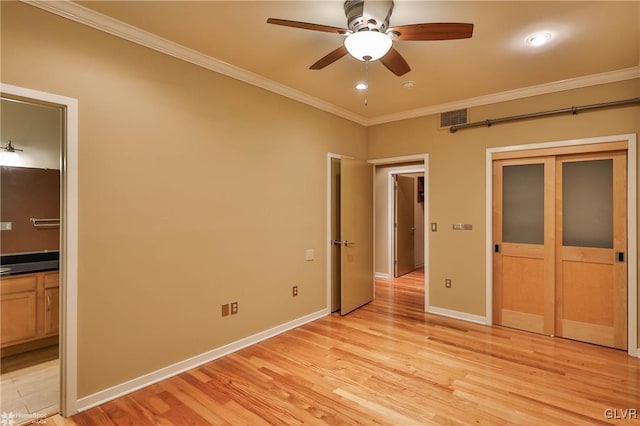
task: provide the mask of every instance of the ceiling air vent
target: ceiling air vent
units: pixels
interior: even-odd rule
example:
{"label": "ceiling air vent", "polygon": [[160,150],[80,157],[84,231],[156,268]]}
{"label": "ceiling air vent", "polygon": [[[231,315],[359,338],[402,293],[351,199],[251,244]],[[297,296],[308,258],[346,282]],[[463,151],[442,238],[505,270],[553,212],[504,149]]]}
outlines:
{"label": "ceiling air vent", "polygon": [[458,110],[446,112],[440,114],[440,128],[447,128],[451,126],[462,124],[466,124],[468,121],[468,111],[469,110],[465,109]]}

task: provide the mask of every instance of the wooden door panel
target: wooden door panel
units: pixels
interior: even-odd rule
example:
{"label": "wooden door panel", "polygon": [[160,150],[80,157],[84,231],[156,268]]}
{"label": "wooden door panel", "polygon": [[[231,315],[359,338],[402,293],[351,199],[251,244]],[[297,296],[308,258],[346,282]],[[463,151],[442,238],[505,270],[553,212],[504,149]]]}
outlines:
{"label": "wooden door panel", "polygon": [[[600,146],[588,153],[584,148],[575,155],[555,155],[548,157],[535,157],[533,150],[527,158],[501,159],[494,160],[493,217],[495,251],[494,256],[494,323],[623,349],[627,349],[627,274],[626,255],[627,247],[626,151],[605,152]],[[503,241],[502,226],[505,213],[502,199],[504,167],[544,163],[544,244],[539,244],[540,237],[532,244],[507,243]],[[526,227],[527,220],[520,220],[529,209],[520,206],[511,222]],[[525,199],[530,184],[524,184],[517,191]],[[535,187],[536,192],[540,191],[539,175]]]}
{"label": "wooden door panel", "polygon": [[503,262],[503,298],[502,302],[503,308],[535,314],[544,315],[544,294],[542,285],[544,278],[544,259],[518,258],[504,255]]}
{"label": "wooden door panel", "polygon": [[[550,171],[554,172],[553,159],[543,158],[504,160],[494,162],[494,242],[497,248],[494,254],[494,306],[493,319],[496,324],[538,333],[553,334],[553,307],[554,293],[553,284],[554,268],[553,255],[554,251],[553,236],[553,228],[549,226],[549,216],[553,217],[554,200],[547,190],[549,177],[553,183],[553,177]],[[512,166],[534,166],[538,167],[537,178],[533,179],[530,175],[520,183],[513,199],[508,202],[503,202],[503,190],[508,191],[509,182],[505,182],[512,173],[504,174],[504,168]],[[534,192],[539,195],[534,205],[528,194],[526,186],[521,186],[527,182],[535,182],[536,187]],[[538,217],[524,221],[520,214],[534,207],[538,212]],[[534,233],[513,228],[512,226],[523,227],[532,226]],[[503,210],[514,208],[509,220],[505,221],[509,213]],[[503,234],[503,225],[512,229]]]}
{"label": "wooden door panel", "polygon": [[[556,217],[556,236],[558,256],[556,282],[558,297],[556,308],[556,335],[568,338],[623,349],[627,349],[627,301],[626,266],[625,262],[617,262],[617,252],[626,252],[626,153],[606,153],[559,157],[556,173],[557,177],[556,191],[558,210]],[[593,224],[596,226],[609,226],[613,233],[608,235],[608,241],[603,240],[592,244],[601,247],[592,247],[567,241],[563,233],[566,225],[567,217],[563,216],[566,205],[565,192],[569,190],[576,192],[582,191],[585,197],[593,197],[599,192],[593,190],[594,185],[582,181],[583,188],[565,188],[564,165],[568,163],[574,165],[592,161],[610,161],[611,165],[608,186],[611,195],[603,198],[603,208],[612,209],[608,213],[610,222]],[[583,214],[588,218],[593,212],[587,211]],[[596,209],[598,203],[590,200],[594,204]]]}
{"label": "wooden door panel", "polygon": [[565,247],[567,246],[561,248],[561,254],[563,261],[587,262],[592,263],[597,263],[613,265],[615,258],[615,253],[609,249],[605,249],[585,247]]}
{"label": "wooden door panel", "polygon": [[538,259],[527,257],[516,257],[503,255],[502,264],[502,318],[501,325],[539,333],[544,333],[544,288],[542,284],[544,280],[544,259]]}
{"label": "wooden door panel", "polygon": [[[564,276],[562,293],[563,317],[571,320],[608,326],[613,326],[613,291],[610,278],[612,274],[611,266],[604,264],[563,261],[563,276]],[[594,293],[600,297],[593,297]]]}
{"label": "wooden door panel", "polygon": [[575,340],[611,347],[616,347],[614,339],[614,328],[596,324],[569,320],[570,319],[562,319],[561,321],[562,329],[562,333],[558,336],[566,337]]}

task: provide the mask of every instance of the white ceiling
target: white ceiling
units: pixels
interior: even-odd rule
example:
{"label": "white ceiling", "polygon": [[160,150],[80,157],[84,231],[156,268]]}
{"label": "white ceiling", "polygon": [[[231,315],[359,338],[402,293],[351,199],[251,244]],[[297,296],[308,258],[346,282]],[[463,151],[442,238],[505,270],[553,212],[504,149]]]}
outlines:
{"label": "white ceiling", "polygon": [[[377,61],[369,65],[368,107],[364,105],[365,94],[354,89],[355,83],[365,78],[364,63],[347,56],[321,70],[309,70],[310,65],[342,44],[343,37],[335,34],[297,29],[267,24],[268,17],[315,23],[347,28],[342,1],[82,1],[77,4],[250,72],[282,87],[289,88],[359,118],[363,122],[384,121],[384,117],[399,117],[436,106],[446,106],[477,97],[621,70],[631,70],[631,74],[640,77],[640,1],[494,1],[418,1],[396,0],[390,26],[427,22],[467,22],[475,24],[472,39],[445,41],[395,41],[394,46],[406,59],[413,70],[398,78]],[[524,43],[527,36],[537,31],[547,31],[553,34],[552,42],[536,49]],[[415,82],[414,88],[409,90],[401,86],[406,80]]]}

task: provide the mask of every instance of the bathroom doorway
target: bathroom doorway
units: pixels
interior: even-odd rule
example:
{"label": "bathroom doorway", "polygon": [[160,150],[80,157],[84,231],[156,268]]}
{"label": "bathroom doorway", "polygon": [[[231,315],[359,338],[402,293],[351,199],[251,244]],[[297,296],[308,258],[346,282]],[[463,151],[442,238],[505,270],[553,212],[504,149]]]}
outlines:
{"label": "bathroom doorway", "polygon": [[1,186],[0,233],[0,273],[2,329],[0,340],[0,380],[2,395],[0,411],[11,417],[14,424],[28,423],[60,412],[60,277],[62,181],[61,176],[65,110],[59,106],[47,105],[4,95],[0,99],[1,122],[0,141],[0,182]]}
{"label": "bathroom doorway", "polygon": [[[57,411],[67,417],[77,413],[77,307],[78,221],[78,99],[7,84],[0,82],[0,98],[26,105],[58,109],[61,115],[60,135],[58,147],[58,167],[60,191],[59,196],[60,207],[58,212],[59,230],[58,271],[49,270],[43,286],[39,315],[36,320],[45,334],[53,334],[52,327],[58,326],[58,392]],[[24,419],[24,413],[16,412],[5,412],[7,416],[14,415],[11,419],[14,425],[23,423],[36,421],[37,415]],[[21,150],[3,150],[15,158],[20,155],[28,153],[21,139],[12,140],[12,146]],[[30,225],[52,223],[39,221],[33,222],[29,220]],[[2,404],[8,401],[7,394],[3,393]],[[54,259],[39,260],[43,262],[54,262]],[[7,111],[3,109],[0,113],[4,117]],[[6,146],[3,134],[2,138],[2,146]],[[58,283],[57,294],[54,287],[54,283]],[[3,123],[3,133],[6,128]],[[16,166],[15,162],[9,166]]]}

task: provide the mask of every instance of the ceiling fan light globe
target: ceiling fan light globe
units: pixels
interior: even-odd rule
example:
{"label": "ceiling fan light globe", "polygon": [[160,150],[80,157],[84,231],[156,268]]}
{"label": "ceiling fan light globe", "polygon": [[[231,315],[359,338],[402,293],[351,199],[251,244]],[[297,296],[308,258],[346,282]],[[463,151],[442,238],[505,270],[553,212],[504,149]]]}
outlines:
{"label": "ceiling fan light globe", "polygon": [[392,41],[387,35],[376,31],[359,31],[348,36],[344,41],[344,45],[351,56],[358,60],[363,61],[367,60],[374,61],[383,57],[391,49]]}

